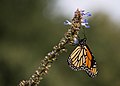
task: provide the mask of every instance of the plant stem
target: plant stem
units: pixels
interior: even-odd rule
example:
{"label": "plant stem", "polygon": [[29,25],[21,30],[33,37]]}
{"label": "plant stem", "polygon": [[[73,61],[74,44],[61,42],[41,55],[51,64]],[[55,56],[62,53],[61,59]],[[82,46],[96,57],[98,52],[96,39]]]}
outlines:
{"label": "plant stem", "polygon": [[40,65],[33,75],[27,80],[22,80],[19,84],[18,86],[37,86],[46,74],[48,74],[48,71],[51,66],[52,63],[56,60],[56,56],[58,56],[60,52],[63,53],[61,52],[66,51],[65,46],[67,44],[73,44],[74,40],[74,38],[78,38],[78,34],[81,26],[81,15],[79,10],[77,9],[74,14],[74,16],[71,23],[70,27],[66,33],[65,32],[64,36],[56,46],[54,46],[52,51],[48,53],[45,57],[41,62]]}

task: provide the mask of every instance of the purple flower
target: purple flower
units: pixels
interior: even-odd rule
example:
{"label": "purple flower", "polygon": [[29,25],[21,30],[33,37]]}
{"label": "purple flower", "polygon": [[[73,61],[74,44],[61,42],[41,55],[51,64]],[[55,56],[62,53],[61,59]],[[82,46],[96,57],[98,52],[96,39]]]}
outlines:
{"label": "purple flower", "polygon": [[91,27],[87,24],[89,23],[81,23],[81,25],[87,27],[85,28],[89,28]]}
{"label": "purple flower", "polygon": [[68,20],[67,19],[64,23],[64,25],[71,25],[72,23]]}
{"label": "purple flower", "polygon": [[85,10],[81,10],[80,13],[83,17],[85,14]]}
{"label": "purple flower", "polygon": [[92,15],[91,14],[90,12],[85,12],[85,10],[82,10],[80,11],[82,19],[81,20],[81,25],[87,27],[85,28],[90,28],[90,26],[88,24],[88,20],[84,17],[88,17]]}
{"label": "purple flower", "polygon": [[91,16],[91,14],[92,13],[88,12],[86,14],[87,17]]}
{"label": "purple flower", "polygon": [[[85,12],[85,10],[81,10],[80,12],[81,16],[81,25],[85,27],[86,28],[90,28],[90,26],[88,24],[88,20],[86,18],[92,15],[91,14],[90,12]],[[72,23],[68,20],[67,19],[64,23],[64,25],[71,25]]]}
{"label": "purple flower", "polygon": [[84,23],[88,24],[88,20],[86,19],[82,19],[82,21],[81,19],[82,23]]}

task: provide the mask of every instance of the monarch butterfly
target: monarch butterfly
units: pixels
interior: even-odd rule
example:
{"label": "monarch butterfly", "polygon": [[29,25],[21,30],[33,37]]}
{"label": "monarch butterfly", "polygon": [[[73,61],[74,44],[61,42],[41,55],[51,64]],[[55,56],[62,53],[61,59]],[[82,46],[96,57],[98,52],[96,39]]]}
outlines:
{"label": "monarch butterfly", "polygon": [[78,45],[71,54],[68,59],[68,64],[72,69],[76,71],[80,70],[84,70],[88,75],[89,76],[92,78],[94,78],[97,74],[98,72],[96,66],[96,62],[93,55],[88,46],[86,43],[86,38],[84,38],[80,40]]}

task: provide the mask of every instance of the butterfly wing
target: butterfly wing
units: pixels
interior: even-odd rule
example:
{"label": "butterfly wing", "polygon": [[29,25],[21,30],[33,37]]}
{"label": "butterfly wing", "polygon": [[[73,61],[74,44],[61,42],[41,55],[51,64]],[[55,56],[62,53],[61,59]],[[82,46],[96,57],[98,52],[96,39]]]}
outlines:
{"label": "butterfly wing", "polygon": [[85,69],[84,69],[89,76],[93,78],[98,74],[98,72],[95,59],[92,53],[87,45],[84,46],[84,47],[86,54],[85,60],[85,64],[83,65],[85,65]]}
{"label": "butterfly wing", "polygon": [[81,70],[85,69],[84,68],[85,59],[85,55],[84,54],[85,50],[84,49],[83,50],[81,46],[77,46],[71,54],[68,59],[68,64],[72,69],[76,71]]}
{"label": "butterfly wing", "polygon": [[97,73],[96,62],[92,53],[89,48],[86,44],[82,45],[77,46],[71,54],[68,59],[68,64],[72,69],[76,71],[81,70],[85,70],[88,75],[93,78],[97,75]]}

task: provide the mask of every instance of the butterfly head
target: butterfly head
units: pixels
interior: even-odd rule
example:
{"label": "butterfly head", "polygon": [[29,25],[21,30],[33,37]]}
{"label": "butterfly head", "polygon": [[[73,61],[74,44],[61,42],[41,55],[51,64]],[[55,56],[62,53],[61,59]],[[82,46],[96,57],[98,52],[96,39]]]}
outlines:
{"label": "butterfly head", "polygon": [[73,44],[76,45],[80,45],[78,44],[83,45],[87,44],[86,43],[87,38],[86,40],[86,38],[81,39],[77,38],[79,39],[75,38],[74,37],[74,41]]}
{"label": "butterfly head", "polygon": [[82,45],[86,45],[86,40],[88,39],[84,38],[80,40],[79,44]]}

